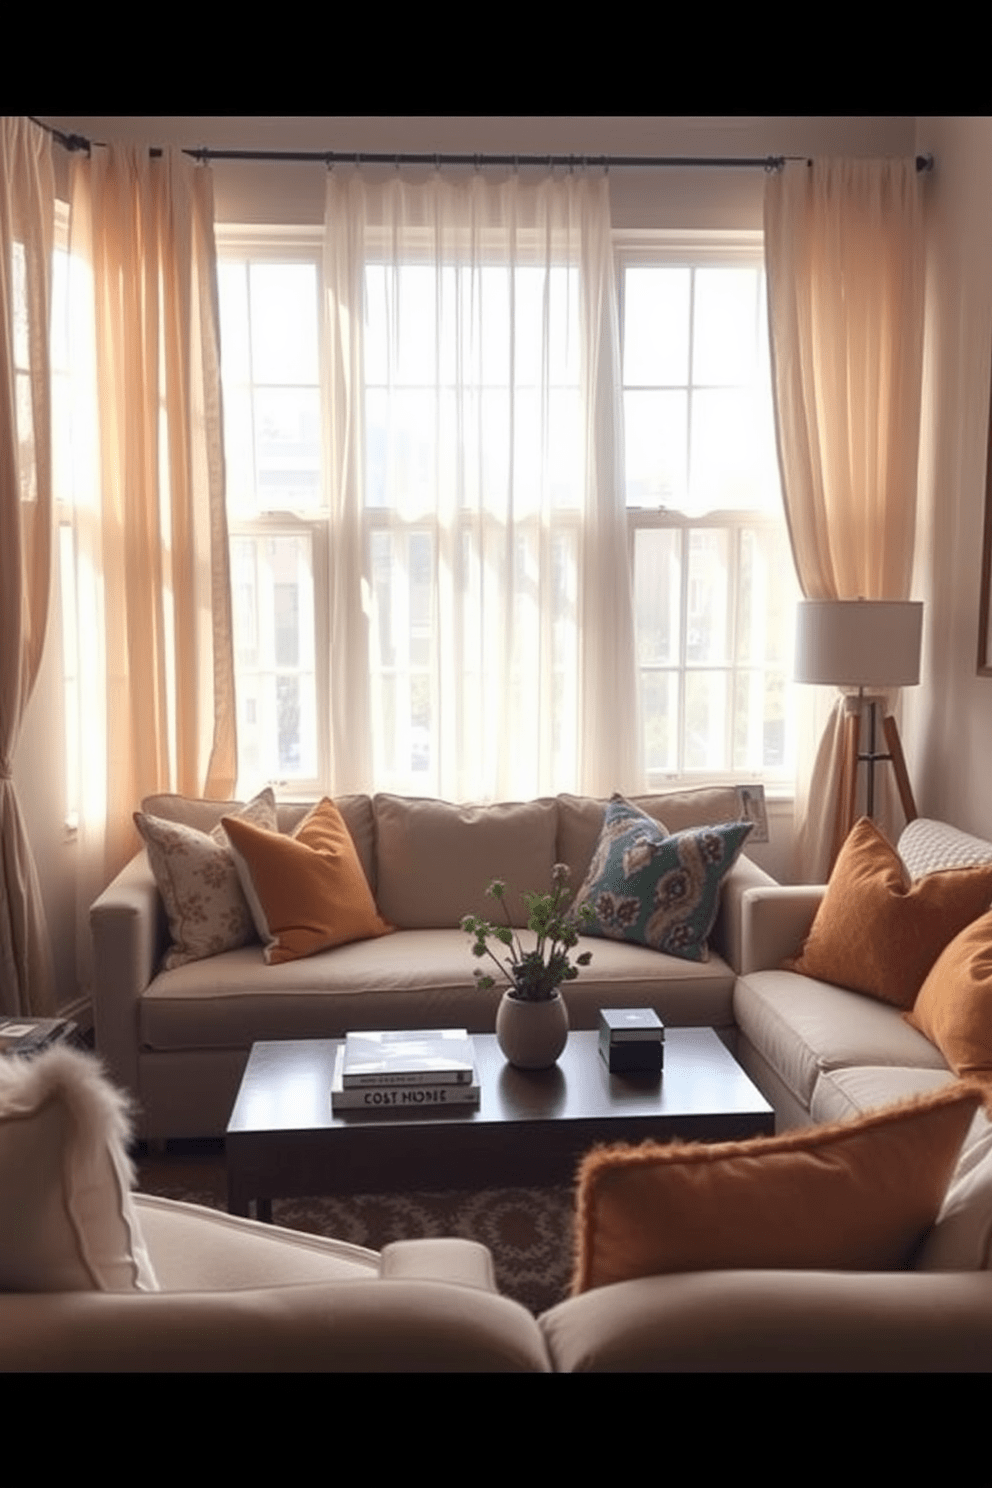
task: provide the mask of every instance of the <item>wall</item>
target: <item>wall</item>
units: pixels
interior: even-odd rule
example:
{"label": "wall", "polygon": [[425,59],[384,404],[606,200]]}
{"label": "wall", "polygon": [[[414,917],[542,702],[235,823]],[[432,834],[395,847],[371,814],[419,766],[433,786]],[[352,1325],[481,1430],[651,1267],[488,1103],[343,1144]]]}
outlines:
{"label": "wall", "polygon": [[980,835],[992,837],[992,772],[988,769],[992,739],[992,679],[977,676],[978,616],[992,354],[992,117],[920,119],[917,129],[917,149],[933,152],[936,165],[925,195],[927,304],[915,595],[926,602],[921,686],[906,696],[906,749],[920,814],[943,818]]}
{"label": "wall", "polygon": [[[423,151],[703,156],[832,155],[863,156],[908,154],[916,148],[917,121],[907,117],[560,118],[550,117],[275,118],[72,116],[44,116],[45,122],[94,140],[128,140],[137,144],[194,147],[363,151],[368,152]],[[51,625],[42,674],[27,713],[13,769],[39,866],[63,1002],[75,996],[74,849],[63,828],[62,733],[58,623]],[[659,171],[614,168],[610,172],[612,216],[616,228],[706,228],[761,229],[764,174],[759,170],[673,168]],[[217,219],[234,222],[322,221],[324,165],[217,162],[214,168]],[[773,874],[785,878],[791,855],[791,805],[775,802],[770,812],[771,843],[753,854]],[[938,120],[936,151],[972,147],[967,130],[962,141],[951,120],[942,135]],[[957,157],[946,162],[947,179],[956,179]],[[984,684],[992,705],[992,682]]]}

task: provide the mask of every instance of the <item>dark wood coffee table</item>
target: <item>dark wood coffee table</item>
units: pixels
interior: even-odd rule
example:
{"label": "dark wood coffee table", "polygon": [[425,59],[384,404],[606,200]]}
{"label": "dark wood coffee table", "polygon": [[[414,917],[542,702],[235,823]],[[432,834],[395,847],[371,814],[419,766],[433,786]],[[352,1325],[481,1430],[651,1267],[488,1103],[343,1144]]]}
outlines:
{"label": "dark wood coffee table", "polygon": [[481,1087],[481,1105],[425,1115],[359,1112],[334,1115],[329,1090],[338,1040],[263,1042],[253,1046],[226,1134],[229,1211],[246,1216],[253,1201],[259,1218],[270,1218],[270,1199],[340,1193],[541,1185],[571,1181],[579,1158],[596,1143],[651,1139],[734,1140],[774,1132],[774,1112],[711,1028],[667,1029],[663,1076],[611,1076],[599,1055],[595,1032],[572,1032],[557,1066],[548,1071],[526,1072],[507,1066],[493,1035],[473,1035]]}

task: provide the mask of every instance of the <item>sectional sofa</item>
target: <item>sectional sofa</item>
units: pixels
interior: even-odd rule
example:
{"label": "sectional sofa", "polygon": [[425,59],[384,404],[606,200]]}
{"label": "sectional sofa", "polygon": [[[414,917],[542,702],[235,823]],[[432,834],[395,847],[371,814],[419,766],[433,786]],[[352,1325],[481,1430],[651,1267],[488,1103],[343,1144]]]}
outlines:
{"label": "sectional sofa", "polygon": [[[494,877],[506,881],[514,923],[527,923],[519,892],[549,888],[553,864],[565,863],[576,888],[583,882],[602,830],[606,802],[572,795],[477,807],[382,794],[344,797],[337,800],[380,914],[394,931],[276,965],[268,964],[255,934],[217,954],[178,957],[169,952],[169,921],[148,854],[158,850],[160,876],[172,875],[188,844],[156,823],[174,823],[194,834],[193,847],[244,803],[194,801],[173,795],[145,800],[140,819],[151,845],[137,854],[91,907],[95,1041],[111,1077],[137,1101],[139,1134],[146,1139],[217,1136],[224,1133],[252,1042],[263,1040],[341,1037],[352,1029],[463,1026],[471,1032],[492,1032],[501,989],[478,990],[470,941],[459,925],[467,913],[494,918],[498,908],[485,892]],[[741,854],[726,877],[707,960],[685,960],[639,945],[598,938],[589,942],[593,963],[564,988],[572,1028],[592,1029],[601,1006],[652,1006],[670,1026],[708,1025],[734,1040],[733,989],[741,955],[740,906],[745,889],[774,884],[766,873]],[[673,832],[735,819],[741,808],[733,786],[636,796],[633,803]],[[214,948],[202,906],[210,894],[201,875],[199,886],[176,891],[194,950]],[[311,808],[304,804],[273,806],[277,830],[291,833]]]}

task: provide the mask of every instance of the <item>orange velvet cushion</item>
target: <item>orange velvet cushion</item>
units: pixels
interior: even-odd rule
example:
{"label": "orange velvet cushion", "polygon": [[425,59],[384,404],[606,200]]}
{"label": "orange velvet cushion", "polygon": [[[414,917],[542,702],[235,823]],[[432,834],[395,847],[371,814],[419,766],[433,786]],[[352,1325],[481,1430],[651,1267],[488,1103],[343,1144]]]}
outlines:
{"label": "orange velvet cushion", "polygon": [[380,916],[346,825],[333,802],[324,797],[302,821],[291,836],[269,831],[235,818],[223,818],[237,870],[263,944],[266,961],[273,964],[303,957],[344,943],[386,934],[392,929]]}
{"label": "orange velvet cushion", "polygon": [[888,1270],[905,1267],[936,1218],[963,1140],[982,1096],[974,1087],[958,1084],[928,1096],[869,1114],[865,1118],[737,1143],[620,1146],[592,1151],[582,1162],[578,1183],[576,1253],[573,1293],[645,1275],[724,1269],[821,1269]]}
{"label": "orange velvet cushion", "polygon": [[930,873],[912,881],[897,853],[871,820],[863,817],[851,831],[838,856],[823,900],[799,954],[784,963],[784,968],[862,993],[907,1010],[912,1007],[923,981],[944,947],[965,927],[992,905],[992,864]]}
{"label": "orange velvet cushion", "polygon": [[912,1010],[904,1014],[905,1019],[938,1047],[955,1073],[963,1076],[992,1077],[992,916],[992,911],[982,916],[960,933],[943,951],[927,977]]}

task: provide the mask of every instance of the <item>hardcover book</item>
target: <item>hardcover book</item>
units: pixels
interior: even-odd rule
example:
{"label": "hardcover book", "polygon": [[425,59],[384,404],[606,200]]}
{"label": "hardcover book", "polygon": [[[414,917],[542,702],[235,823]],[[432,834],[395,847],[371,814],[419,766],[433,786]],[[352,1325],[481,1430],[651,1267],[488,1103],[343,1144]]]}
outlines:
{"label": "hardcover book", "polygon": [[343,1088],[416,1084],[469,1085],[473,1080],[474,1052],[472,1041],[465,1029],[431,1029],[403,1031],[363,1031],[346,1035],[342,1073]]}
{"label": "hardcover book", "polygon": [[480,1099],[480,1088],[473,1066],[468,1083],[425,1083],[374,1085],[346,1087],[343,1082],[344,1046],[336,1051],[331,1091],[332,1111],[390,1112],[421,1112],[445,1108],[478,1106]]}

